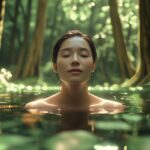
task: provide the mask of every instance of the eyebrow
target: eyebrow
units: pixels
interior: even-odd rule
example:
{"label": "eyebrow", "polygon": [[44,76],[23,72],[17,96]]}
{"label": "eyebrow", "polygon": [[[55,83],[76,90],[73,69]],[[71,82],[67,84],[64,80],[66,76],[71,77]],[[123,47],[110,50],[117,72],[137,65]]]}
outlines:
{"label": "eyebrow", "polygon": [[89,52],[90,50],[86,48],[82,48],[78,49],[81,51],[85,51]]}

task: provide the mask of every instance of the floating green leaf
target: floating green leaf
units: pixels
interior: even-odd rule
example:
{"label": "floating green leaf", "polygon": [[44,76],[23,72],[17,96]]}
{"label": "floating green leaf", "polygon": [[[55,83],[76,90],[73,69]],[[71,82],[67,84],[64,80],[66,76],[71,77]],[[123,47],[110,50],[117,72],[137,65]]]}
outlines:
{"label": "floating green leaf", "polygon": [[129,122],[138,122],[142,120],[142,116],[137,114],[125,114],[121,117],[124,119],[128,121]]}
{"label": "floating green leaf", "polygon": [[97,143],[97,139],[94,135],[89,132],[80,130],[76,131],[68,131],[60,133],[51,138],[46,141],[46,147],[50,150],[90,150],[88,149],[92,150],[93,149],[95,144]]}
{"label": "floating green leaf", "polygon": [[128,140],[128,150],[150,150],[150,136],[146,137],[130,137]]}
{"label": "floating green leaf", "polygon": [[97,128],[95,129],[108,130],[131,130],[131,126],[127,123],[122,121],[97,121],[95,127]]}
{"label": "floating green leaf", "polygon": [[7,150],[12,147],[15,147],[24,145],[32,141],[31,138],[17,135],[1,135],[0,138],[0,150]]}

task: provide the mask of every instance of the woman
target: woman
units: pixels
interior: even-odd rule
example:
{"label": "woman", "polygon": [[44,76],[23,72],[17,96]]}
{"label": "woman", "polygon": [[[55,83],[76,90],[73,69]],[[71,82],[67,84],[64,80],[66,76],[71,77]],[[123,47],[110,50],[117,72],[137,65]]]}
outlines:
{"label": "woman", "polygon": [[49,97],[30,102],[24,106],[31,112],[47,112],[51,113],[62,114],[67,111],[72,112],[76,112],[80,111],[84,112],[88,112],[88,114],[107,113],[113,113],[122,112],[124,108],[124,105],[118,102],[103,99],[92,94],[88,92],[88,82],[91,76],[95,69],[96,65],[96,50],[93,42],[91,38],[77,30],[72,30],[63,35],[56,43],[54,47],[53,54],[53,66],[55,73],[57,73],[60,79],[61,83],[60,85],[61,87],[59,92]]}

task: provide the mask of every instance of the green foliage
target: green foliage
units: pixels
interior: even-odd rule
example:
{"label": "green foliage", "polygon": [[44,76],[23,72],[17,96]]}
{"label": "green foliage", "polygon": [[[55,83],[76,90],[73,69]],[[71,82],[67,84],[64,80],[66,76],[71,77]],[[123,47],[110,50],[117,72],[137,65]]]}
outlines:
{"label": "green foliage", "polygon": [[8,81],[12,76],[11,72],[5,69],[5,68],[1,68],[3,69],[0,69],[0,86],[1,92],[4,92],[7,86],[8,87],[10,84],[10,82]]}
{"label": "green foliage", "polygon": [[138,15],[138,5],[137,1],[125,0],[121,1],[118,1],[119,7],[119,11],[118,9],[122,23],[123,31],[125,38],[125,40],[129,56],[134,65],[136,65],[137,61],[136,63],[137,60],[135,56],[135,53],[137,53],[138,36],[137,34],[138,28],[138,20],[139,22]]}
{"label": "green foliage", "polygon": [[[52,82],[48,82],[48,78],[46,81],[47,81],[46,83],[43,79],[33,78],[29,78],[22,80],[11,80],[12,77],[13,79],[13,74],[8,70],[4,68],[3,67],[0,71],[0,93],[21,93],[19,94],[26,93],[39,93],[51,91],[58,91],[60,88],[58,84],[56,84],[57,80],[58,80],[56,76],[52,77],[55,82],[52,84]],[[91,86],[88,87],[88,90],[94,93],[100,93],[105,92],[103,93],[119,92],[126,93],[126,91],[133,92],[140,92],[146,90],[144,89],[149,89],[149,84],[144,85],[143,87],[141,86],[132,87],[126,88],[119,86],[121,85],[116,84],[110,85],[110,84],[106,82],[101,86],[98,84]],[[141,101],[142,101],[138,94],[133,94],[135,95],[128,96],[128,99],[132,99],[137,106],[141,106]],[[45,71],[47,68],[48,67],[45,67]],[[140,107],[139,108],[140,110]]]}
{"label": "green foliage", "polygon": [[[119,81],[117,58],[114,45],[114,39],[113,37],[109,11],[108,1],[100,0],[67,0],[63,1],[59,0],[54,1],[48,1],[47,21],[44,46],[42,68],[44,68],[42,71],[45,79],[49,78],[49,73],[51,73],[51,68],[45,70],[45,65],[50,63],[49,62],[52,57],[52,48],[55,42],[59,36],[68,30],[73,29],[78,29],[92,36],[96,45],[98,55],[98,59],[97,68],[95,73],[95,77],[93,81],[94,84],[100,84],[106,82],[113,83]],[[24,38],[25,21],[30,16],[27,16],[27,7],[28,1],[20,1],[19,12],[18,17],[15,26],[16,30],[14,39],[15,43],[15,49],[10,49],[10,44],[13,39],[10,39],[13,27],[13,22],[15,7],[15,1],[7,1],[6,6],[5,20],[3,37],[2,46],[0,53],[0,63],[9,66],[14,65],[18,62],[11,62],[12,59],[18,58],[22,45]],[[122,23],[127,49],[130,57],[134,65],[136,65],[137,42],[138,18],[137,12],[138,10],[138,5],[136,0],[124,0],[122,1],[118,1],[119,6],[118,8]],[[31,7],[31,15],[29,35],[29,41],[28,45],[30,45],[30,40],[32,37],[34,31],[37,12],[37,2],[33,0]],[[56,77],[52,77],[50,82],[57,81]],[[12,54],[8,56],[11,50]],[[108,75],[104,74],[104,69],[107,74]],[[15,68],[14,68],[12,72],[15,72]]]}

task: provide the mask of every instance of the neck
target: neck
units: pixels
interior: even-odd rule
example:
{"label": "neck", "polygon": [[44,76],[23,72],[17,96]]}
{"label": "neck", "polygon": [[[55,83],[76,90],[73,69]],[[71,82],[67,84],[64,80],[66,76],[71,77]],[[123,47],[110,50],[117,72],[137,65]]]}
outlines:
{"label": "neck", "polygon": [[89,98],[88,89],[87,83],[73,84],[75,83],[70,84],[66,83],[61,83],[61,92],[60,90],[61,100],[62,98],[61,104],[66,106],[73,107],[79,106],[80,107],[84,106],[88,106],[89,102]]}
{"label": "neck", "polygon": [[89,110],[88,105],[89,107],[88,88],[87,83],[79,84],[72,84],[62,83],[61,86],[60,97],[61,95],[61,105],[63,106],[61,112],[62,117],[61,121],[62,125],[62,128],[66,130],[79,129],[89,129],[88,120]]}

